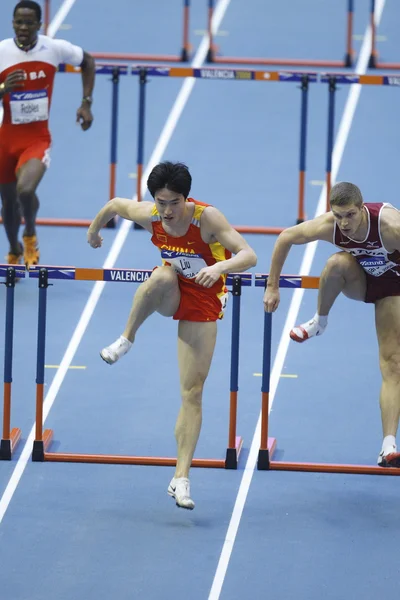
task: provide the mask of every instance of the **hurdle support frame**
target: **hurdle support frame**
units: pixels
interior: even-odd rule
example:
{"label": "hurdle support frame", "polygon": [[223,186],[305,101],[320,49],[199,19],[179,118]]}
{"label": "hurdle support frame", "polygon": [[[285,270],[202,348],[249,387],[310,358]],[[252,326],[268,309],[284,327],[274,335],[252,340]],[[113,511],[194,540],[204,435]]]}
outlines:
{"label": "hurdle support frame", "polygon": [[21,430],[18,428],[11,428],[11,397],[12,375],[13,349],[14,321],[14,301],[15,285],[17,278],[25,277],[25,267],[5,265],[0,265],[0,277],[5,278],[5,282],[1,282],[6,286],[5,336],[4,353],[4,388],[3,417],[2,438],[0,442],[0,460],[11,460],[14,451],[21,437]]}
{"label": "hurdle support frame", "polygon": [[[272,460],[277,446],[276,438],[268,438],[269,416],[270,405],[269,400],[271,343],[272,335],[272,313],[265,313],[264,320],[263,359],[261,417],[261,439],[257,466],[258,470],[279,471],[313,472],[324,473],[376,475],[387,476],[400,476],[400,468],[387,468],[371,465],[344,464],[324,463],[277,461]],[[319,277],[291,275],[280,275],[279,287],[296,289],[300,288],[309,289],[319,289]],[[255,274],[255,286],[265,289],[269,274]]]}
{"label": "hurdle support frame", "polygon": [[[30,268],[29,273],[30,278],[38,279],[39,294],[36,385],[36,417],[35,436],[32,453],[32,462],[71,462],[82,463],[169,466],[176,466],[176,458],[171,457],[135,456],[100,454],[86,454],[51,452],[49,450],[53,437],[53,430],[47,429],[43,430],[43,414],[46,328],[47,292],[49,285],[49,279],[55,279],[89,281],[113,281],[141,283],[149,278],[152,270],[122,269],[84,269],[72,267],[55,267],[38,265]],[[233,286],[231,375],[228,446],[225,459],[206,458],[202,459],[193,458],[192,467],[236,469],[243,443],[242,437],[236,435],[239,347],[240,309],[241,286],[252,286],[252,277],[251,273],[229,274],[226,283]]]}

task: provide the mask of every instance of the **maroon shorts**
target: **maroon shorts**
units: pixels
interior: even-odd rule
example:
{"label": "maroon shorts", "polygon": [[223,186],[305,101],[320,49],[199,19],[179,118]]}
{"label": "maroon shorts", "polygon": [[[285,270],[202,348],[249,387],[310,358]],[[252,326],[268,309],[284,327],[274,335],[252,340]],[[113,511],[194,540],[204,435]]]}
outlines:
{"label": "maroon shorts", "polygon": [[365,303],[373,303],[383,298],[391,296],[400,296],[400,277],[375,277],[370,275],[366,275],[366,288]]}

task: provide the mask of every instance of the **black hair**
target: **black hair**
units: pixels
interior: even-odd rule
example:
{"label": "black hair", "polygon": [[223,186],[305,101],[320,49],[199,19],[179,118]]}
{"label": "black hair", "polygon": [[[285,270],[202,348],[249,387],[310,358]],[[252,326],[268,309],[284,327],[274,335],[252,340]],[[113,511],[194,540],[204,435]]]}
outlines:
{"label": "black hair", "polygon": [[360,209],[363,204],[363,198],[360,189],[354,184],[347,182],[339,182],[333,186],[330,192],[330,205],[342,207],[350,204],[354,204]]}
{"label": "black hair", "polygon": [[18,9],[24,9],[24,8],[33,10],[36,14],[37,19],[40,24],[41,21],[42,13],[40,5],[38,3],[31,0],[22,0],[15,6],[13,14],[14,18]]}
{"label": "black hair", "polygon": [[169,161],[164,161],[155,166],[148,177],[147,184],[148,189],[153,198],[158,190],[165,188],[182,195],[187,198],[190,192],[192,179],[188,167],[182,163],[173,163]]}

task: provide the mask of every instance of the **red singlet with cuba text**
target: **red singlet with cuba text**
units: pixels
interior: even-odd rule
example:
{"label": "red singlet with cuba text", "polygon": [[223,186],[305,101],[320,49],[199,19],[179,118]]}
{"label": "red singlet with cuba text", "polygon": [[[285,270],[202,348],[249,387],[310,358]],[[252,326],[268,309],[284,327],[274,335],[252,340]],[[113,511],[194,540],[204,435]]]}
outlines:
{"label": "red singlet with cuba text", "polygon": [[3,121],[0,130],[0,183],[10,183],[16,180],[16,172],[24,163],[33,158],[38,158],[48,167],[51,141],[48,124],[55,74],[60,63],[67,63],[78,67],[83,62],[83,49],[64,40],[56,40],[39,34],[36,45],[32,49],[25,51],[19,48],[12,38],[0,41],[0,83],[4,83],[8,74],[16,70],[24,70],[26,76],[25,81],[4,95],[2,100],[4,111]]}

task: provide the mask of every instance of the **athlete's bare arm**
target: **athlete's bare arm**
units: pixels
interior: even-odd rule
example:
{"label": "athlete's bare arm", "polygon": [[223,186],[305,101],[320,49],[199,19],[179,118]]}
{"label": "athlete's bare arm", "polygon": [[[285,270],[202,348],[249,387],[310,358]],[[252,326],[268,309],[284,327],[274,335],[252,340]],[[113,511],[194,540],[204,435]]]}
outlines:
{"label": "athlete's bare arm", "polygon": [[10,72],[7,76],[5,80],[0,86],[0,99],[2,99],[5,94],[12,90],[16,88],[22,87],[26,78],[26,72],[22,69],[17,69],[14,71]]}
{"label": "athlete's bare arm", "polygon": [[82,102],[77,111],[77,122],[81,124],[81,129],[85,131],[89,129],[93,121],[93,117],[91,109],[92,99],[91,100],[94,87],[95,77],[95,62],[92,56],[84,50],[83,60],[81,64],[82,86]]}
{"label": "athlete's bare arm", "polygon": [[396,250],[400,251],[400,212],[396,209],[392,207],[384,207],[382,210],[380,222],[380,228],[383,245],[389,253]]}
{"label": "athlete's bare arm", "polygon": [[145,201],[139,202],[131,200],[117,197],[108,202],[98,213],[92,222],[88,230],[87,235],[88,243],[94,248],[101,247],[103,239],[98,232],[112,219],[117,216],[135,222],[150,232],[152,232],[151,221],[151,213],[154,203]]}
{"label": "athlete's bare arm", "polygon": [[279,304],[280,297],[279,292],[279,280],[284,264],[292,245],[301,245],[318,240],[322,241],[333,242],[334,223],[334,218],[331,211],[314,219],[284,230],[279,236],[274,246],[266,291],[264,295],[264,304],[267,312],[272,312],[276,310]]}
{"label": "athlete's bare arm", "polygon": [[201,233],[203,240],[207,243],[219,242],[225,248],[235,255],[227,260],[218,262],[214,265],[202,269],[198,274],[195,281],[205,287],[211,287],[218,279],[223,274],[235,272],[243,272],[250,268],[255,266],[257,262],[257,257],[254,251],[248,244],[244,238],[231,226],[225,217],[219,210],[214,207],[207,207],[204,211],[201,218]]}

